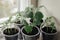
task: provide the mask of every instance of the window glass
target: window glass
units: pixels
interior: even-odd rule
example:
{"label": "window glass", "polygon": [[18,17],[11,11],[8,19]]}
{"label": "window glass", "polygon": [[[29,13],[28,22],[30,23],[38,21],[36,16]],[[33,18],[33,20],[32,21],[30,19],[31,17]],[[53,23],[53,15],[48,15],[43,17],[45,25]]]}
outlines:
{"label": "window glass", "polygon": [[31,4],[31,0],[0,0],[0,18],[7,17],[13,15],[15,14],[13,13],[16,13],[18,11],[22,11],[28,6]]}
{"label": "window glass", "polygon": [[17,0],[0,0],[0,18],[10,16],[8,15],[12,15],[10,14],[14,11],[11,11],[17,9]]}

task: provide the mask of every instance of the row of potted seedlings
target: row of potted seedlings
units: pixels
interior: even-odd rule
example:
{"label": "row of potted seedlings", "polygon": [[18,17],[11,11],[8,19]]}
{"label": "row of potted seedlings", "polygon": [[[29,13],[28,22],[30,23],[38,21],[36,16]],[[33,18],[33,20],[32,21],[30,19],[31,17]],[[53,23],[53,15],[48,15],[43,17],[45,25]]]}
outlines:
{"label": "row of potted seedlings", "polygon": [[[42,12],[38,10],[38,8],[33,8],[33,7],[31,8],[31,7],[27,7],[26,10],[23,12],[26,13],[25,18],[23,18],[22,22],[20,21],[20,19],[22,15],[20,15],[20,12],[18,12],[18,14],[16,14],[16,18],[15,21],[11,21],[12,17],[9,18],[9,20],[7,22],[4,22],[3,24],[6,24],[4,26],[8,26],[10,24],[10,25],[14,25],[15,24],[15,27],[12,28],[9,28],[7,27],[5,30],[3,30],[3,33],[5,37],[5,40],[18,40],[18,36],[20,39],[24,39],[24,40],[37,40],[40,37],[40,33],[42,33],[42,38],[43,38],[43,40],[56,40],[54,39],[56,37],[56,34],[57,34],[57,30],[56,30],[55,23],[52,21],[53,17],[48,17],[48,18],[47,17],[45,21],[43,21],[43,17],[45,16],[42,14]],[[32,18],[30,19],[30,23],[29,23],[25,20],[25,18]],[[11,23],[14,23],[14,24]],[[24,17],[24,16],[23,16]],[[10,26],[9,27],[10,27]],[[16,27],[17,26],[17,27]]]}

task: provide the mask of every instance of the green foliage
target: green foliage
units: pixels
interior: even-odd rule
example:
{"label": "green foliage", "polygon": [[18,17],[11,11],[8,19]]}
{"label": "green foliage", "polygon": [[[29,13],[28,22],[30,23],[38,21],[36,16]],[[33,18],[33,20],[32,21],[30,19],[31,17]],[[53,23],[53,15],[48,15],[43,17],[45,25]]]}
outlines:
{"label": "green foliage", "polygon": [[32,11],[28,13],[27,17],[33,19],[33,12]]}
{"label": "green foliage", "polygon": [[29,33],[33,30],[31,29],[37,25],[40,25],[41,24],[40,19],[41,21],[44,16],[42,13],[43,12],[38,11],[37,8],[31,8],[27,7],[25,11],[26,13],[26,17],[29,18],[33,19],[33,22],[29,24],[25,21],[24,20],[25,27],[26,28],[24,28],[27,33]]}
{"label": "green foliage", "polygon": [[24,28],[27,33],[30,33],[31,32],[33,27],[32,26],[28,24],[26,20],[23,20],[23,24],[25,25],[25,28]]}
{"label": "green foliage", "polygon": [[24,28],[27,33],[30,33],[31,32],[33,27],[28,25],[26,26],[24,27],[26,28]]}
{"label": "green foliage", "polygon": [[21,15],[20,12],[17,12],[15,16],[16,16],[15,22],[16,20],[16,22],[19,21],[21,20],[19,19]]}
{"label": "green foliage", "polygon": [[25,9],[26,17],[28,18],[32,18],[33,20],[33,8],[28,7]]}
{"label": "green foliage", "polygon": [[[56,30],[55,23],[53,21],[53,16],[49,17],[47,17],[45,21],[46,26],[48,26],[52,28],[51,33],[55,28]],[[48,31],[48,30],[47,29],[47,31]]]}
{"label": "green foliage", "polygon": [[16,20],[14,21],[12,21],[13,16],[10,16],[8,20],[0,24],[1,25],[3,25],[2,30],[6,27],[8,28],[7,31],[9,34],[10,32],[10,31],[8,27],[10,27],[10,24],[14,23],[15,21],[19,20],[20,16],[21,16],[20,13],[21,12],[16,12],[18,13],[14,16],[16,16]]}
{"label": "green foliage", "polygon": [[40,20],[42,20],[43,16],[43,14],[41,12],[37,11],[34,18],[35,18],[35,21],[33,21],[37,24],[35,25],[40,25],[41,24]]}
{"label": "green foliage", "polygon": [[[32,8],[28,7],[25,9],[26,17],[29,18],[33,19],[33,23],[28,24],[26,21],[26,20],[23,19],[23,23],[25,26],[25,28],[24,28],[27,33],[29,33],[33,30],[31,29],[37,25],[40,25],[41,24],[40,19],[41,21],[44,16],[39,10],[38,12],[38,8]],[[12,23],[20,20],[21,14],[20,16],[20,12],[17,12],[15,16],[16,16],[16,19],[13,21],[11,21],[12,17],[8,18],[10,19],[4,24]]]}

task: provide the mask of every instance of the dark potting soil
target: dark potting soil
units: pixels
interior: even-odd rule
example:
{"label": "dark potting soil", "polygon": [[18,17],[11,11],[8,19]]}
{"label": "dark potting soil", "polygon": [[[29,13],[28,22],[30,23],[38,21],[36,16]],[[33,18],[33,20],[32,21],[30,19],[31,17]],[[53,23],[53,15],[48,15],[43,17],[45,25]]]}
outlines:
{"label": "dark potting soil", "polygon": [[57,32],[56,29],[53,29],[52,31],[52,27],[45,27],[41,30],[47,33],[56,33]]}
{"label": "dark potting soil", "polygon": [[33,27],[33,29],[31,33],[27,33],[24,29],[22,30],[24,34],[29,35],[34,35],[38,33],[38,32],[37,28]]}
{"label": "dark potting soil", "polygon": [[2,32],[5,34],[8,35],[13,35],[18,33],[18,30],[14,28],[8,28]]}

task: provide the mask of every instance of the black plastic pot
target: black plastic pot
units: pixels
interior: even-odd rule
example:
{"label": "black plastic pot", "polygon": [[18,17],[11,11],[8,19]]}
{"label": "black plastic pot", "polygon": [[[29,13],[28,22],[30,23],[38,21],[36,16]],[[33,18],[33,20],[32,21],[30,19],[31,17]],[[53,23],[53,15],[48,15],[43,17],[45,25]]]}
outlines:
{"label": "black plastic pot", "polygon": [[21,30],[22,36],[23,34],[23,39],[26,40],[37,40],[40,35],[40,31],[38,27],[33,27],[33,29],[31,33],[27,33],[24,29],[24,26]]}
{"label": "black plastic pot", "polygon": [[[20,21],[14,23],[16,23],[16,24],[20,29],[21,30],[21,29],[24,25],[20,23]],[[20,31],[19,35],[19,39],[23,39],[21,32],[22,31]]]}
{"label": "black plastic pot", "polygon": [[25,25],[19,24],[15,24],[20,28],[19,39],[23,39],[21,32],[21,28]]}
{"label": "black plastic pot", "polygon": [[[56,40],[57,38],[56,39],[57,31],[55,28],[51,33],[52,28],[51,27],[45,27],[43,28],[42,29],[42,34],[43,40]],[[48,30],[46,29],[48,28]]]}
{"label": "black plastic pot", "polygon": [[[19,28],[9,28],[8,28],[3,31],[3,32],[5,39],[6,40],[18,40],[19,30]],[[7,30],[9,29],[9,31]]]}
{"label": "black plastic pot", "polygon": [[21,28],[25,25],[21,24],[15,24],[20,28],[19,39],[23,39],[21,32]]}

